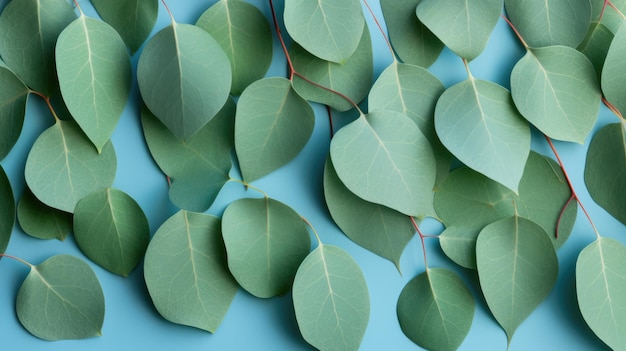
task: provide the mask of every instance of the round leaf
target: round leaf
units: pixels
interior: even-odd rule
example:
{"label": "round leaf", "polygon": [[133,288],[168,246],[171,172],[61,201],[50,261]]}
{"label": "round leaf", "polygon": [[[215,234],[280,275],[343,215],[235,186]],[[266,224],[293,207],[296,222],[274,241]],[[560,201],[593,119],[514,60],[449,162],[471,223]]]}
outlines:
{"label": "round leaf", "polygon": [[15,74],[6,67],[0,61],[0,160],[2,160],[11,150],[20,136],[24,120],[29,89],[15,76]]}
{"label": "round leaf", "polygon": [[44,204],[36,198],[28,188],[26,188],[19,201],[17,208],[17,217],[20,226],[25,233],[31,236],[41,239],[57,239],[62,241],[72,229],[72,215],[68,213],[50,207]]}
{"label": "round leaf", "polygon": [[0,208],[0,254],[4,253],[9,243],[15,220],[15,206],[14,197],[10,182],[2,166],[0,164],[0,201],[3,205]]}
{"label": "round leaf", "polygon": [[602,90],[607,100],[617,108],[622,114],[626,114],[626,72],[623,65],[623,59],[626,54],[626,26],[621,26],[619,32],[618,30],[610,45],[604,64],[601,78]]}

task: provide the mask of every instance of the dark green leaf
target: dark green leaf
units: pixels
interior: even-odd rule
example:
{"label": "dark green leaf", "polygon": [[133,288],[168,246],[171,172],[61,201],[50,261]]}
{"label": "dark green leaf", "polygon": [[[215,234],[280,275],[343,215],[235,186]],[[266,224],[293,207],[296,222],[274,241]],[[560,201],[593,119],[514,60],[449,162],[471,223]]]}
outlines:
{"label": "dark green leaf", "polygon": [[16,75],[0,62],[0,160],[4,159],[11,150],[17,141],[20,135],[24,121],[27,100],[29,92],[28,88],[15,76]]}
{"label": "dark green leaf", "polygon": [[585,38],[578,47],[577,50],[581,51],[588,58],[595,68],[598,78],[602,77],[601,76],[604,64],[609,48],[614,36],[612,32],[602,23],[598,22],[592,22]]}
{"label": "dark green leaf", "polygon": [[52,239],[64,240],[72,229],[72,215],[63,211],[49,207],[37,199],[27,187],[19,200],[17,211],[17,216],[19,224],[23,231],[27,234],[34,237],[47,240]]}
{"label": "dark green leaf", "polygon": [[624,58],[626,54],[626,26],[621,26],[610,45],[603,68],[601,79],[602,91],[607,100],[617,108],[622,114],[626,114],[626,70],[624,70]]}
{"label": "dark green leaf", "polygon": [[11,236],[15,220],[15,206],[14,197],[10,182],[2,166],[0,164],[0,202],[3,206],[0,206],[0,254],[4,253],[9,243]]}

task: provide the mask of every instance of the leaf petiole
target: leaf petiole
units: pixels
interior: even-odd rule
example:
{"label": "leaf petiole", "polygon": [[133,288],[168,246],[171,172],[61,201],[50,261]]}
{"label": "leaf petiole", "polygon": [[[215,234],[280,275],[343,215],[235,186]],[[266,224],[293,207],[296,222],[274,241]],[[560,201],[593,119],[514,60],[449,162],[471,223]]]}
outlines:
{"label": "leaf petiole", "polygon": [[8,254],[0,253],[0,258],[3,257],[4,257],[17,261],[26,265],[30,268],[34,268],[34,265],[33,265],[25,260],[22,259],[18,257],[14,256]]}

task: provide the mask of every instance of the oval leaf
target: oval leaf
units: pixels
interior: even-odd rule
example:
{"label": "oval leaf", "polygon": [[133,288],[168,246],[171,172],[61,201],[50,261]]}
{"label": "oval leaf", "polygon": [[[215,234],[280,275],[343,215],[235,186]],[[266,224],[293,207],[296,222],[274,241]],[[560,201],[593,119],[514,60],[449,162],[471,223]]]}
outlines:
{"label": "oval leaf", "polygon": [[601,78],[602,90],[607,100],[617,108],[622,114],[626,114],[626,70],[624,70],[623,59],[626,54],[626,26],[621,26],[619,31],[615,35],[610,45],[604,64]]}
{"label": "oval leaf", "polygon": [[365,279],[359,267],[350,255],[338,246],[321,245],[308,255],[298,270],[293,285],[293,300],[297,322],[301,333],[306,341],[320,350],[357,350],[367,327],[370,311],[369,293]]}
{"label": "oval leaf", "polygon": [[16,310],[19,321],[32,334],[42,339],[49,340],[82,339],[95,336],[100,336],[105,314],[105,302],[103,292],[99,282],[91,267],[83,261],[75,257],[67,255],[56,255],[35,266],[31,266],[31,270],[19,289],[16,301]]}
{"label": "oval leaf", "polygon": [[4,253],[9,243],[15,220],[15,206],[14,197],[10,182],[2,166],[0,164],[0,203],[4,204],[0,208],[0,254]]}
{"label": "oval leaf", "polygon": [[47,240],[52,239],[64,240],[65,238],[72,229],[72,215],[68,213],[49,207],[37,199],[27,187],[18,202],[17,211],[17,216],[19,224],[23,231],[27,234],[34,237]]}
{"label": "oval leaf", "polygon": [[16,75],[0,62],[0,160],[4,159],[11,150],[20,136],[24,120],[29,89],[15,76]]}

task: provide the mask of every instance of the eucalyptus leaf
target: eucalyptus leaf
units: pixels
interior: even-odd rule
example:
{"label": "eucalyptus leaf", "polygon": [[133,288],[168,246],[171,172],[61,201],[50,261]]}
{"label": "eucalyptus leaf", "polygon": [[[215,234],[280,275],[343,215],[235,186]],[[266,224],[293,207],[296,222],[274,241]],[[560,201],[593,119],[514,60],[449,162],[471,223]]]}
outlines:
{"label": "eucalyptus leaf", "polygon": [[37,139],[33,145],[26,160],[25,173],[26,182],[33,193],[40,201],[49,206],[67,212],[73,212],[77,202],[85,196],[98,189],[111,186],[115,177],[117,161],[114,148],[109,141],[103,148],[100,154],[86,138],[75,123],[70,121],[57,121],[56,124],[44,131]]}
{"label": "eucalyptus leaf", "polygon": [[398,319],[403,332],[416,344],[429,350],[457,350],[469,332],[472,323],[475,307],[474,297],[463,281],[453,271],[443,268],[428,268],[425,272],[412,279],[403,289],[398,299],[397,308]]}
{"label": "eucalyptus leaf", "polygon": [[615,35],[610,45],[603,68],[601,78],[602,91],[606,99],[618,109],[622,114],[626,114],[626,72],[623,65],[623,59],[626,54],[626,26],[621,26]]}
{"label": "eucalyptus leaf", "polygon": [[597,336],[610,347],[615,350],[622,350],[626,348],[626,277],[624,273],[624,263],[626,259],[626,247],[619,241],[609,238],[599,238],[580,252],[576,265],[576,288],[579,308],[585,321]]}
{"label": "eucalyptus leaf", "polygon": [[0,160],[4,159],[11,150],[17,141],[20,135],[24,121],[29,90],[20,79],[16,77],[14,73],[5,66],[0,63]]}
{"label": "eucalyptus leaf", "polygon": [[262,12],[252,4],[239,0],[220,0],[203,13],[195,25],[205,30],[215,38],[229,58],[232,70],[232,81],[231,94],[240,95],[246,87],[255,81],[262,78],[269,68],[272,58],[272,34],[267,20]]}
{"label": "eucalyptus leaf", "polygon": [[49,340],[82,339],[101,335],[101,329],[103,324],[105,311],[105,302],[103,292],[97,277],[89,265],[78,258],[68,255],[58,255],[50,258],[38,265],[32,266],[30,272],[19,289],[16,300],[16,310],[18,319],[30,333],[42,339]]}
{"label": "eucalyptus leaf", "polygon": [[[626,13],[626,0],[611,0],[610,4],[604,0],[591,0],[592,12],[592,21],[601,21],[612,33],[616,33],[624,21],[624,18],[622,14]],[[614,5],[617,10],[612,9]]]}
{"label": "eucalyptus leaf", "polygon": [[166,319],[174,323],[186,325],[213,332],[217,329],[237,291],[237,285],[227,269],[226,254],[220,231],[220,219],[211,215],[183,211],[177,213],[164,222],[154,235],[148,247],[144,261],[144,276],[149,293],[158,312]]}
{"label": "eucalyptus leaf", "polygon": [[607,56],[610,45],[614,37],[613,33],[601,22],[592,22],[585,38],[578,47],[577,49],[587,57],[593,65],[599,78],[600,80],[605,60]]}
{"label": "eucalyptus leaf", "polygon": [[274,77],[262,79],[248,86],[239,98],[235,120],[235,147],[244,181],[250,182],[260,178],[270,173],[286,164],[299,154],[312,134],[315,121],[314,113],[309,103],[297,94],[287,79]]}
{"label": "eucalyptus leaf", "polygon": [[72,231],[72,215],[63,211],[49,207],[37,199],[27,187],[26,187],[17,205],[17,218],[20,226],[25,233],[36,238],[47,240],[52,239],[57,239],[63,241],[68,234]]}
{"label": "eucalyptus leaf", "polygon": [[556,281],[558,273],[558,261],[554,247],[543,228],[530,220],[515,215],[492,223],[482,229],[477,239],[476,248],[477,268],[481,289],[490,310],[507,335],[509,345],[516,329],[549,294]]}
{"label": "eucalyptus leaf", "polygon": [[358,350],[369,321],[370,309],[369,293],[365,279],[358,265],[348,253],[336,246],[320,244],[317,248],[306,257],[296,274],[293,286],[293,300],[297,322],[302,335],[308,343],[321,350]]}
{"label": "eucalyptus leaf", "polygon": [[288,206],[278,201],[266,197],[262,199],[240,199],[228,205],[223,215],[222,224],[222,233],[227,253],[229,270],[241,286],[246,290],[257,297],[266,298],[277,296],[288,292],[291,288],[297,269],[310,251],[311,244],[309,234],[304,222],[298,213]]}
{"label": "eucalyptus leaf", "polygon": [[211,120],[221,109],[227,101],[231,87],[232,77],[230,63],[227,56],[215,39],[205,31],[193,25],[175,23],[161,30],[150,39],[144,48],[137,65],[137,78],[142,97],[148,108],[180,139],[188,139]]}
{"label": "eucalyptus leaf", "polygon": [[593,65],[582,53],[572,48],[564,46],[552,46],[546,47],[529,49],[525,55],[515,66],[511,74],[511,93],[516,106],[521,114],[531,123],[546,135],[554,139],[582,143],[594,125],[598,115],[601,98],[601,94]]}
{"label": "eucalyptus leaf", "polygon": [[11,184],[2,166],[0,164],[0,201],[3,205],[0,208],[0,254],[4,253],[9,243],[15,221],[15,206],[14,197]]}
{"label": "eucalyptus leaf", "polygon": [[56,47],[57,72],[61,92],[66,105],[74,119],[100,152],[111,136],[124,109],[130,93],[132,72],[131,64],[123,40],[113,28],[104,22],[81,15],[78,19],[71,23],[59,36]]}

